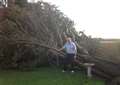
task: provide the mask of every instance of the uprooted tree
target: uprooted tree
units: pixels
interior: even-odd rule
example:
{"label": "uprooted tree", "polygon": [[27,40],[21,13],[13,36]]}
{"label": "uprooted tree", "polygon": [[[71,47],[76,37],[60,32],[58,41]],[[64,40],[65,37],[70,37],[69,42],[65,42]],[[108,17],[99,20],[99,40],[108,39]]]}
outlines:
{"label": "uprooted tree", "polygon": [[[30,4],[30,3],[23,7],[16,6],[9,8],[8,9],[8,13],[4,20],[0,23],[0,68],[8,69],[9,68],[15,68],[20,69],[27,68],[31,68],[43,65],[47,65],[48,63],[48,59],[51,55],[54,56],[60,56],[64,57],[64,52],[58,52],[57,49],[61,47],[62,47],[65,42],[65,39],[66,35],[71,35],[73,39],[75,41],[78,48],[78,59],[80,59],[80,62],[90,62],[95,63],[95,66],[93,70],[94,73],[106,79],[113,80],[112,82],[117,84],[113,84],[116,85],[119,83],[120,71],[120,65],[117,63],[109,61],[95,57],[94,52],[96,52],[97,47],[99,43],[99,42],[95,40],[88,37],[82,32],[82,35],[77,32],[74,27],[74,22],[71,20],[60,11],[59,11],[55,5],[50,5],[49,3],[43,2],[42,1],[38,3]],[[84,46],[87,50],[86,50],[80,46]]]}

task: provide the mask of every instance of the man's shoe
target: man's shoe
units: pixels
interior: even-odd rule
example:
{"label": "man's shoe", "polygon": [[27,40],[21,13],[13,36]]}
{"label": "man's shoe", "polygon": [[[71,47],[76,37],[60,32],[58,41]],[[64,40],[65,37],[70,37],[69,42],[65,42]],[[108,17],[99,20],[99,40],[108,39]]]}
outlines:
{"label": "man's shoe", "polygon": [[67,71],[63,70],[62,70],[63,73]]}
{"label": "man's shoe", "polygon": [[72,70],[71,73],[74,73],[76,71]]}

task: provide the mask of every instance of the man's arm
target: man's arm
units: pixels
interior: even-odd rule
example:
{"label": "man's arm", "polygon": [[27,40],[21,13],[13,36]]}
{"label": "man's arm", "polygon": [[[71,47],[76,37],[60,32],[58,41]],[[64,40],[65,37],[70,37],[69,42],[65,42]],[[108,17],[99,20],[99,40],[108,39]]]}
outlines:
{"label": "man's arm", "polygon": [[60,51],[64,50],[64,45],[62,48],[58,49],[58,51]]}
{"label": "man's arm", "polygon": [[77,53],[77,48],[75,43],[73,43],[74,48],[75,52],[76,55]]}
{"label": "man's arm", "polygon": [[77,55],[77,47],[75,43],[73,43],[75,50],[75,54],[74,58],[76,59]]}

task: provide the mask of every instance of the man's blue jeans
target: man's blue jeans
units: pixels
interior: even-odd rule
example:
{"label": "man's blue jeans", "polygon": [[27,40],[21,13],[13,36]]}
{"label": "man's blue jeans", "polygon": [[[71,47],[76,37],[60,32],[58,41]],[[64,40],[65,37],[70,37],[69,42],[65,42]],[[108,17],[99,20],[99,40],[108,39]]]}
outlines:
{"label": "man's blue jeans", "polygon": [[[74,64],[74,60],[75,54],[69,54],[67,53],[65,58],[64,59],[63,63],[64,63],[63,69],[66,70],[73,70]],[[72,65],[70,67],[67,65]]]}

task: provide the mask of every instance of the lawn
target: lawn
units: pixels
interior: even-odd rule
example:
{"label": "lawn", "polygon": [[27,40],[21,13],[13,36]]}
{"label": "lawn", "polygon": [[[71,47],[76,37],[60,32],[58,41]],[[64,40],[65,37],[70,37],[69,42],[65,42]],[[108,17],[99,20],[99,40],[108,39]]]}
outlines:
{"label": "lawn", "polygon": [[62,73],[60,69],[50,68],[42,68],[32,71],[25,72],[15,71],[0,71],[0,85],[106,85],[103,83],[105,82],[99,79],[94,78],[90,79],[86,77],[86,76],[83,72],[69,73],[71,72]]}

